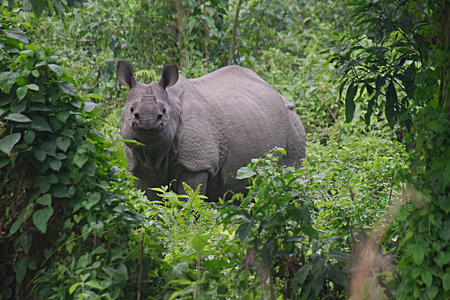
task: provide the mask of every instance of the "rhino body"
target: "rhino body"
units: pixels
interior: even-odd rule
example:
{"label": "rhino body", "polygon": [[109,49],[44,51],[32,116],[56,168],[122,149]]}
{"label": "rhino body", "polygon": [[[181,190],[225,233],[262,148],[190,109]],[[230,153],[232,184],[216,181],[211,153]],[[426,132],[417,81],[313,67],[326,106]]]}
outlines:
{"label": "rhino body", "polygon": [[305,144],[306,140],[304,127],[294,110],[294,105],[283,97],[273,88],[251,70],[237,66],[228,66],[197,79],[189,79],[179,74],[175,65],[165,65],[160,81],[146,84],[137,81],[133,73],[132,65],[125,61],[119,61],[117,67],[117,76],[120,82],[130,87],[127,101],[121,115],[120,124],[121,134],[124,139],[135,140],[145,145],[127,142],[125,146],[125,153],[128,163],[127,169],[137,177],[136,186],[146,191],[147,196],[152,199],[157,198],[148,188],[172,184],[173,188],[179,193],[183,193],[182,181],[195,189],[201,183],[201,193],[207,196],[209,201],[215,201],[229,191],[245,193],[248,180],[235,180],[236,171],[250,162],[252,158],[261,157],[268,151],[275,147],[282,147],[287,151],[287,155],[280,158],[280,163],[287,166],[301,167],[301,158],[305,158]]}

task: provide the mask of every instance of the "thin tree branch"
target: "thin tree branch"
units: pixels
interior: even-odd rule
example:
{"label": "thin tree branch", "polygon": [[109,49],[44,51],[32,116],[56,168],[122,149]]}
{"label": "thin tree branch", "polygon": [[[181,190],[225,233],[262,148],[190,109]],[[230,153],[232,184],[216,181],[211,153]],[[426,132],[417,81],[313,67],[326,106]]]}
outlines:
{"label": "thin tree branch", "polygon": [[228,61],[228,65],[232,65],[233,57],[235,49],[236,41],[236,33],[238,20],[240,9],[240,5],[241,7],[242,0],[239,0],[237,5],[236,10],[235,17],[232,30],[232,42],[231,44],[229,57]]}

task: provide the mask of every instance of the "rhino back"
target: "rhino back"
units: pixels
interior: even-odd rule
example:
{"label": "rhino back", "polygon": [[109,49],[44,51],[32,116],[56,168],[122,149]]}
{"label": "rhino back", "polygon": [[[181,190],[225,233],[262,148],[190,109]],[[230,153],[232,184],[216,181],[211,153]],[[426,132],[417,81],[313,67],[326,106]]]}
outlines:
{"label": "rhino back", "polygon": [[[214,109],[216,114],[221,118],[230,142],[241,145],[237,150],[241,154],[247,150],[253,153],[257,149],[269,147],[268,142],[275,143],[279,146],[283,147],[282,141],[286,141],[287,131],[287,125],[284,119],[286,116],[286,106],[284,101],[280,94],[251,70],[237,66],[229,66],[197,79],[190,80],[204,100]],[[249,147],[241,147],[250,143],[254,143]]]}
{"label": "rhino back", "polygon": [[[240,191],[245,187],[246,182],[237,181],[233,179],[237,169],[249,163],[251,158],[263,156],[266,152],[275,147],[284,147],[288,152],[289,159],[284,162],[289,165],[300,164],[300,159],[304,157],[304,130],[300,120],[293,110],[293,104],[285,99],[273,88],[252,71],[248,69],[236,66],[229,66],[197,79],[189,80],[195,88],[201,97],[201,101],[206,102],[220,121],[227,140],[227,156],[221,168],[219,181],[227,182],[226,188]],[[289,141],[289,135],[294,135],[293,140]],[[221,182],[216,183],[220,188]]]}

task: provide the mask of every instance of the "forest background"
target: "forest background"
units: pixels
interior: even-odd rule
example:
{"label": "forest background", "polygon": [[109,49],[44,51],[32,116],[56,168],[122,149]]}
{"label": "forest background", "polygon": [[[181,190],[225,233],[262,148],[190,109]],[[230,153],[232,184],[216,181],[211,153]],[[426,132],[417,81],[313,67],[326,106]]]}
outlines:
{"label": "forest background", "polygon": [[[0,9],[0,261],[0,299],[297,299],[370,299],[448,299],[450,295],[450,205],[449,40],[449,1],[397,1],[215,0],[153,1],[143,0],[27,1],[3,0]],[[126,98],[126,89],[120,86],[114,75],[117,58],[132,61],[139,82],[158,80],[164,63],[177,63],[183,75],[193,79],[231,63],[250,68],[296,105],[296,110],[307,131],[307,158],[301,171],[279,167],[272,152],[241,169],[237,176],[252,183],[248,197],[236,196],[242,204],[204,202],[197,191],[186,187],[186,196],[175,194],[165,187],[158,189],[165,201],[150,201],[134,188],[126,167],[119,131],[119,117]]]}

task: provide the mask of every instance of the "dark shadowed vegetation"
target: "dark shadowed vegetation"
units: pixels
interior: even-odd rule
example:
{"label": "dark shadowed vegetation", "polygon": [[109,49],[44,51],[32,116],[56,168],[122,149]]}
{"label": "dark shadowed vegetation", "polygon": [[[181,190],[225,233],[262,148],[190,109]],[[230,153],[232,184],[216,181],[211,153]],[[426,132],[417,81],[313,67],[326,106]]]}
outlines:
{"label": "dark shadowed vegetation", "polygon": [[[370,0],[363,1],[251,0],[182,0],[162,1],[136,0],[59,0],[55,1],[7,0],[0,5],[0,262],[0,299],[446,299],[450,298],[450,160],[449,85],[450,3],[445,0],[416,1]],[[196,78],[231,63],[250,68],[292,102],[307,131],[307,157],[301,170],[278,166],[277,148],[239,170],[237,176],[252,183],[247,196],[235,195],[232,201],[205,202],[196,187],[185,186],[185,195],[176,195],[169,186],[154,189],[164,200],[148,199],[135,188],[127,170],[119,128],[119,117],[128,91],[114,78],[117,59],[132,61],[138,81],[148,82],[158,80],[164,63],[176,63],[187,78]]]}

